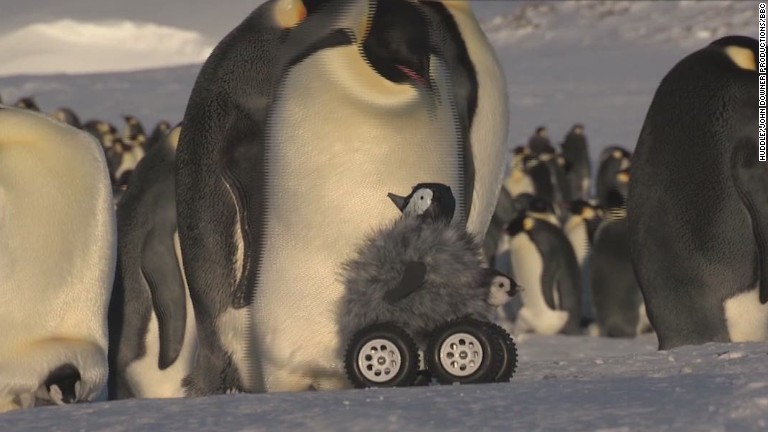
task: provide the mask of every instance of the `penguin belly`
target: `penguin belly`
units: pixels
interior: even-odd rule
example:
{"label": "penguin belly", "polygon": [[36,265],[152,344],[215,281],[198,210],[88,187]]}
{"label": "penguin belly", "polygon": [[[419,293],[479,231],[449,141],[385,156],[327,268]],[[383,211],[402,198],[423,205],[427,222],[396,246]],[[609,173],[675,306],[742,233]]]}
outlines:
{"label": "penguin belly", "polygon": [[510,242],[511,256],[511,265],[515,279],[522,288],[520,295],[522,302],[522,307],[518,312],[514,330],[519,334],[528,331],[532,331],[539,334],[553,335],[558,333],[564,328],[569,316],[568,312],[550,309],[545,300],[541,283],[544,264],[538,249],[528,236],[524,234],[518,234],[511,238]]}
{"label": "penguin belly", "polygon": [[97,142],[89,135],[44,115],[18,109],[0,107],[0,253],[0,390],[0,411],[34,405],[35,393],[51,371],[70,363],[81,376],[76,396],[78,401],[93,400],[100,392],[107,380],[107,310],[116,262],[115,219],[110,185],[104,156]]}
{"label": "penguin belly", "polygon": [[[339,267],[371,231],[399,216],[399,210],[386,198],[389,191],[408,191],[419,182],[441,182],[457,191],[457,213],[463,213],[460,144],[454,134],[455,128],[449,101],[438,98],[431,108],[427,100],[412,87],[385,83],[361,59],[355,47],[341,47],[322,51],[296,66],[284,81],[282,97],[277,100],[271,116],[267,155],[268,179],[264,252],[255,293],[253,315],[267,391],[288,391],[347,386],[340,357],[337,332],[338,308],[344,288],[338,276]],[[365,89],[380,91],[375,95],[366,97]]]}
{"label": "penguin belly", "polygon": [[762,305],[759,300],[759,285],[748,291],[740,293],[725,300],[723,305],[726,326],[731,342],[755,342],[768,340],[768,303]]}
{"label": "penguin belly", "polygon": [[[125,378],[134,395],[139,395],[143,398],[180,398],[186,395],[181,381],[191,372],[197,348],[197,331],[193,307],[188,289],[185,292],[186,321],[184,341],[177,360],[170,367],[160,370],[158,362],[160,355],[160,337],[158,320],[154,308],[151,308],[150,317],[144,342],[145,354],[127,366],[125,372]],[[182,277],[186,286],[181,254],[177,232],[174,237],[174,246]]]}

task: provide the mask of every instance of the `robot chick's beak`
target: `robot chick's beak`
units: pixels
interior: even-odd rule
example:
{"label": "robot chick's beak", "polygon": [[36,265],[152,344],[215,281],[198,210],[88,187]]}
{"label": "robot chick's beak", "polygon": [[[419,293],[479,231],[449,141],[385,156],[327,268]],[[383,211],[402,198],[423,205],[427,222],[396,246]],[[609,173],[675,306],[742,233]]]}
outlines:
{"label": "robot chick's beak", "polygon": [[388,196],[400,211],[402,212],[405,210],[406,204],[406,197],[399,196],[392,193],[388,193]]}

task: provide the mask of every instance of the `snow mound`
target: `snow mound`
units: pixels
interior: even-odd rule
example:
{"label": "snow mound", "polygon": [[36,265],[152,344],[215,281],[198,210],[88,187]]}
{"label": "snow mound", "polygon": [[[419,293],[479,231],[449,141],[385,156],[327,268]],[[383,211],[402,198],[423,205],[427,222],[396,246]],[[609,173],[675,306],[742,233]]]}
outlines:
{"label": "snow mound", "polygon": [[0,76],[17,74],[88,73],[113,71],[128,71],[203,62],[213,49],[214,44],[197,32],[157,24],[122,20],[91,22],[61,19],[55,21],[30,24],[10,33],[0,36],[0,51],[4,60],[0,64]]}
{"label": "snow mound", "polygon": [[594,1],[570,0],[561,2],[528,3],[508,14],[495,17],[484,22],[484,28],[493,42],[498,45],[517,43],[536,45],[555,42],[570,45],[614,45],[618,41],[642,45],[666,45],[688,48],[704,45],[714,39],[733,33],[739,33],[750,27],[756,28],[756,3],[737,1],[681,1],[673,2],[639,1]]}

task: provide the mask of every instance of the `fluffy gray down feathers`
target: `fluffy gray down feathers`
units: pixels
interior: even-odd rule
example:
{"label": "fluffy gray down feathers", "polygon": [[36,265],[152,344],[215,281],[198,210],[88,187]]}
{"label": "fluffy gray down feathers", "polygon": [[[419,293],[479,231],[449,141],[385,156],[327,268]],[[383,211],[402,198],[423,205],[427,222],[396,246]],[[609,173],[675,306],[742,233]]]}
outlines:
{"label": "fluffy gray down feathers", "polygon": [[[342,264],[341,277],[346,289],[339,313],[340,348],[344,350],[355,332],[370,324],[385,322],[394,323],[409,333],[420,347],[424,348],[432,330],[452,319],[464,316],[470,316],[484,320],[491,320],[494,308],[486,302],[489,292],[479,244],[465,229],[444,223],[425,223],[416,218],[403,217],[368,237],[357,250],[353,259]],[[393,304],[387,303],[383,298],[385,293],[398,285],[408,261],[423,262],[427,267],[425,281],[421,288],[409,296]]]}

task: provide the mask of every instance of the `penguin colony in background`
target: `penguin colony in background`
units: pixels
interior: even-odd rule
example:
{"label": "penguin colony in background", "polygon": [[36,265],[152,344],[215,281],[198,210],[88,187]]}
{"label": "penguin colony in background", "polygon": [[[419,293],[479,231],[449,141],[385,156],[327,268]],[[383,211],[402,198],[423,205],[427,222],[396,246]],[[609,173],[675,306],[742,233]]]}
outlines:
{"label": "penguin colony in background", "polygon": [[[596,245],[597,232],[614,221],[607,213],[624,207],[627,198],[631,153],[618,146],[611,146],[604,151],[599,161],[594,195],[592,183],[593,176],[584,124],[574,124],[560,145],[559,153],[551,143],[545,126],[538,127],[526,146],[519,146],[514,149],[491,226],[485,239],[484,248],[487,261],[496,268],[512,275],[524,289],[518,302],[512,302],[499,316],[505,327],[517,333],[564,334],[574,335],[586,333],[622,337],[632,337],[649,330],[644,313],[642,297],[631,270],[627,235],[607,235],[613,230],[607,229]],[[611,193],[620,196],[620,207],[610,207],[606,199]],[[628,287],[619,293],[604,289],[623,283]],[[612,331],[607,328],[606,322],[632,331]],[[604,249],[624,251],[620,254],[603,253]],[[600,285],[599,294],[592,293],[595,284]],[[628,308],[626,296],[636,305]],[[597,244],[600,254],[592,250]]]}

